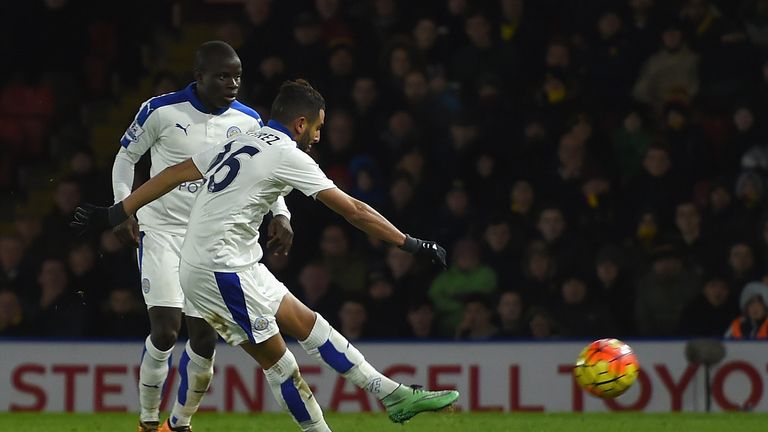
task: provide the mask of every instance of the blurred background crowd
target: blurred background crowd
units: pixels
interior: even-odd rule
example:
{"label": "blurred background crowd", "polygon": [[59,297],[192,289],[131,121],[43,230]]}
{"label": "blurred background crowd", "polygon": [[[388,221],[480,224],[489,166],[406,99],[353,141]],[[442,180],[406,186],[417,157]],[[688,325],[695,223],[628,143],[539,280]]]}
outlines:
{"label": "blurred background crowd", "polygon": [[[767,338],[768,222],[766,207],[768,164],[768,0],[286,0],[132,1],[115,14],[110,2],[63,0],[3,2],[0,6],[0,55],[7,60],[0,72],[0,337],[143,338],[149,332],[135,254],[108,232],[79,238],[66,226],[79,202],[112,203],[110,169],[120,138],[143,100],[189,84],[194,51],[201,41],[221,38],[237,49],[245,70],[239,99],[268,119],[270,103],[283,79],[306,78],[326,96],[328,113],[322,138],[312,155],[340,188],[374,206],[405,232],[440,242],[449,250],[449,268],[444,273],[402,251],[367,238],[322,206],[295,192],[288,197],[296,239],[289,257],[266,254],[263,261],[293,293],[336,325],[348,338],[492,340],[526,338],[725,336],[736,338]],[[136,184],[147,179],[147,161],[141,162]]]}

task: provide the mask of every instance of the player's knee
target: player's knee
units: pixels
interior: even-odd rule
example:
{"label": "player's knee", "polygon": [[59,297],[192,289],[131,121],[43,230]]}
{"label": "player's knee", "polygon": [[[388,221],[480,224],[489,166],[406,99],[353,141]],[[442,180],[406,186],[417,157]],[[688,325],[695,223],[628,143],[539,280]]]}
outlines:
{"label": "player's knee", "polygon": [[190,346],[192,350],[198,355],[204,358],[209,359],[213,358],[215,351],[217,339],[215,332],[213,336],[205,335],[195,337],[190,339]]}
{"label": "player's knee", "polygon": [[175,344],[178,338],[178,331],[174,329],[168,328],[153,328],[151,334],[151,340],[153,345],[158,349],[162,351],[166,351],[172,348]]}

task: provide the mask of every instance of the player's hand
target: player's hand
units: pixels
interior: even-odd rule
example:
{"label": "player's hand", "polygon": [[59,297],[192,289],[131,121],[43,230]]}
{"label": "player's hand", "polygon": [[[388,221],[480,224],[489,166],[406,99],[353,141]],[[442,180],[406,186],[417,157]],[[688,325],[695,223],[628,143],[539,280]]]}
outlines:
{"label": "player's hand", "polygon": [[139,247],[139,228],[138,224],[133,216],[129,216],[124,222],[113,228],[114,235],[124,244],[134,247]]}
{"label": "player's hand", "polygon": [[429,241],[418,239],[406,234],[406,238],[404,244],[399,248],[411,254],[425,256],[431,259],[432,263],[440,266],[444,269],[447,268],[446,257],[447,254],[445,249],[434,241]]}
{"label": "player's hand", "polygon": [[268,236],[267,249],[272,251],[272,253],[277,254],[287,255],[291,248],[294,235],[289,219],[283,215],[278,215],[273,217],[268,226]]}
{"label": "player's hand", "polygon": [[125,221],[128,217],[123,208],[122,202],[109,207],[102,207],[87,203],[77,207],[73,219],[70,223],[70,227],[74,228],[79,230],[79,235],[89,231],[101,231],[118,225]]}

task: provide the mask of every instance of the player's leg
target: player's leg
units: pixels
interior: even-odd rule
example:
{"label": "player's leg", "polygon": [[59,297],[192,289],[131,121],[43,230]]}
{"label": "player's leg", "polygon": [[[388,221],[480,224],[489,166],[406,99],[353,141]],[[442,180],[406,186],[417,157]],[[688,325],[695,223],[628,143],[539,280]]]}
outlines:
{"label": "player's leg", "polygon": [[262,368],[273,395],[281,407],[289,412],[293,418],[303,431],[326,432],[331,431],[323,417],[322,411],[306,382],[301,375],[295,357],[287,348],[283,339],[280,334],[276,334],[265,341],[260,343],[244,342],[240,346],[259,363]]}
{"label": "player's leg", "polygon": [[420,412],[440,410],[452,404],[458,397],[458,392],[454,391],[433,392],[404,386],[390,379],[375,369],[353,345],[321,316],[310,309],[288,292],[282,300],[276,316],[277,324],[284,333],[295,338],[309,355],[339,373],[359,387],[374,395],[384,404],[391,420],[397,422],[404,422]]}
{"label": "player's leg", "polygon": [[176,400],[167,424],[162,427],[171,430],[184,430],[190,425],[192,416],[197,412],[203,398],[209,387],[213,377],[213,367],[216,343],[218,337],[214,329],[202,318],[193,316],[197,312],[191,312],[187,307],[185,319],[189,338],[180,359],[178,368],[180,379]]}
{"label": "player's leg", "polygon": [[154,306],[148,309],[151,330],[150,335],[146,338],[140,364],[139,383],[140,420],[143,425],[144,430],[152,430],[159,422],[159,411],[163,387],[167,377],[171,361],[171,356],[181,325],[182,308]]}
{"label": "player's leg", "polygon": [[279,331],[274,315],[287,289],[281,285],[264,286],[264,278],[258,268],[236,273],[232,272],[213,272],[186,265],[183,261],[180,270],[180,281],[188,300],[195,308],[228,344],[240,346],[259,363],[263,369],[271,390],[279,403],[290,412],[302,429],[308,431],[328,431],[320,408],[300,374],[294,357],[287,349]]}
{"label": "player's leg", "polygon": [[375,395],[379,400],[395,391],[400,385],[379,372],[365,360],[364,356],[342,335],[331,326],[321,315],[314,312],[289,293],[284,297],[276,316],[278,325],[284,333],[297,339],[308,354],[344,376],[356,385]]}
{"label": "player's leg", "polygon": [[141,284],[145,302],[148,308],[151,332],[145,343],[140,369],[139,386],[140,414],[140,430],[153,430],[159,422],[159,410],[162,396],[163,386],[166,380],[171,360],[171,354],[177,340],[181,325],[182,312],[185,304],[178,279],[178,249],[183,238],[159,232],[141,232],[138,255],[141,277]]}

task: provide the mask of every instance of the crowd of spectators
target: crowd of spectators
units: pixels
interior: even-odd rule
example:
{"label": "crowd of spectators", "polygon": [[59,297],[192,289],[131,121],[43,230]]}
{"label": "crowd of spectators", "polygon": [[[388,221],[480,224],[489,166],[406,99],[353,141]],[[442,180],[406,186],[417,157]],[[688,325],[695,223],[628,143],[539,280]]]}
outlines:
{"label": "crowd of spectators", "polygon": [[[217,18],[217,34],[236,48],[245,67],[240,98],[268,119],[270,103],[282,80],[303,77],[326,97],[328,114],[321,141],[311,154],[340,188],[374,206],[405,232],[440,242],[449,250],[449,267],[444,273],[404,252],[366,237],[322,206],[296,193],[288,197],[296,239],[289,257],[265,253],[264,262],[295,295],[338,327],[348,338],[496,340],[525,338],[668,337],[708,336],[767,339],[768,277],[768,128],[768,0],[446,0],[292,1],[246,0],[242,3],[211,3],[205,7],[226,11]],[[106,231],[95,237],[77,237],[66,227],[78,202],[111,202],[109,167],[98,167],[87,144],[89,103],[108,101],[149,73],[156,74],[157,89],[175,90],[191,80],[149,68],[157,34],[139,28],[172,32],[176,9],[191,2],[148,2],[161,11],[151,19],[136,13],[114,18],[96,8],[80,16],[77,1],[50,0],[26,7],[62,38],[33,34],[28,50],[11,27],[5,40],[18,41],[3,54],[23,53],[0,81],[0,189],[16,203],[25,201],[31,167],[67,160],[69,176],[57,179],[52,208],[46,216],[17,212],[0,240],[0,336],[143,338],[148,325],[140,294],[135,253]]]}

